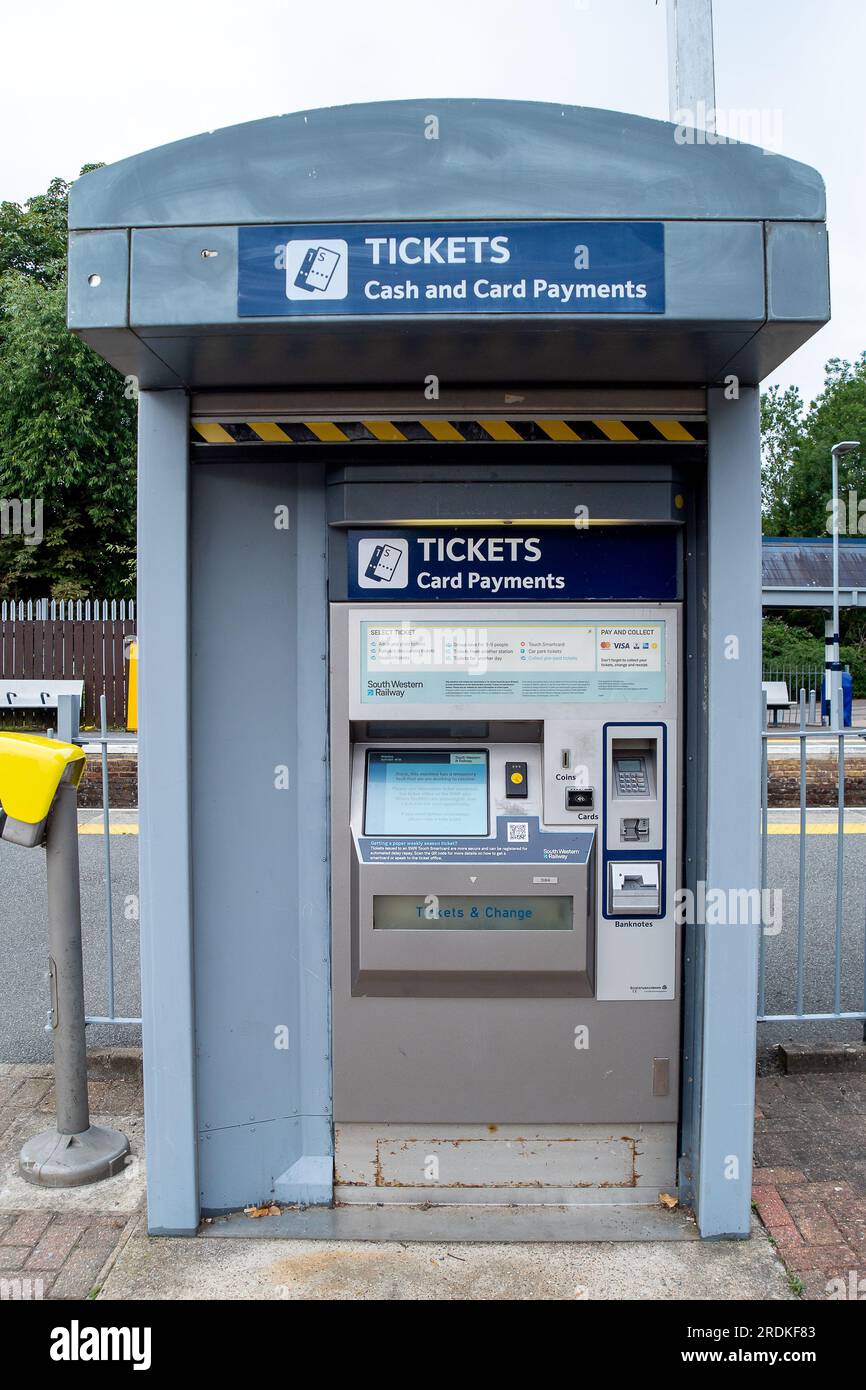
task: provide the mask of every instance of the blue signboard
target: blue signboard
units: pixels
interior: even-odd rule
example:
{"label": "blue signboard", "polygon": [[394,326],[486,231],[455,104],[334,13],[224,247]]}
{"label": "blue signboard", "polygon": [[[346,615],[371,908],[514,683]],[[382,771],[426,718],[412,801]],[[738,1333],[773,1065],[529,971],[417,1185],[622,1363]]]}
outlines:
{"label": "blue signboard", "polygon": [[446,602],[604,600],[672,601],[679,598],[679,539],[675,527],[654,526],[521,529],[481,525],[477,528],[434,528],[351,530],[348,534],[348,598],[368,601],[439,600]]}
{"label": "blue signboard", "polygon": [[240,316],[279,316],[429,314],[661,314],[665,310],[664,227],[660,222],[547,222],[350,224],[240,227],[238,231],[238,312]]}

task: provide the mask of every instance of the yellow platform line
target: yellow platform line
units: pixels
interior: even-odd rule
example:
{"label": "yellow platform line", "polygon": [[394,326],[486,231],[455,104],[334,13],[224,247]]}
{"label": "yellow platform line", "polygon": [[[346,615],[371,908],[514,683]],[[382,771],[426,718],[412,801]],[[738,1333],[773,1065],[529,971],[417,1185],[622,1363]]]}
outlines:
{"label": "yellow platform line", "polygon": [[[834,821],[806,823],[805,830],[806,835],[813,835],[836,836],[838,824]],[[800,830],[799,823],[770,822],[767,828],[768,835],[787,836],[799,836]],[[848,835],[866,834],[866,821],[850,823],[844,826],[843,834]]]}
{"label": "yellow platform line", "polygon": [[[768,836],[798,836],[800,832],[799,824],[775,822],[768,825]],[[836,822],[807,823],[805,830],[806,835],[815,835],[834,836],[837,832]],[[110,825],[110,835],[139,835],[139,826],[134,823],[115,822]],[[103,824],[95,822],[79,825],[78,830],[79,835],[97,836],[103,833]],[[866,821],[846,825],[843,833],[847,835],[866,835]]]}
{"label": "yellow platform line", "polygon": [[[139,831],[138,824],[115,822],[110,825],[110,835],[138,835]],[[103,824],[95,822],[78,825],[78,835],[103,835]]]}

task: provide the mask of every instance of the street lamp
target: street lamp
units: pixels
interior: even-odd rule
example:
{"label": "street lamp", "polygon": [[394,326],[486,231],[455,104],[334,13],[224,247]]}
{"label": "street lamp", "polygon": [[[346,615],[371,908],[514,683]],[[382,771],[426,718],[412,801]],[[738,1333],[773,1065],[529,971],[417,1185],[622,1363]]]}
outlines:
{"label": "street lamp", "polygon": [[839,621],[839,523],[838,458],[860,448],[860,441],[841,441],[831,448],[832,466],[833,527],[832,538],[833,602],[832,632],[825,639],[825,664],[826,676],[825,687],[829,696],[831,728],[838,731],[843,727]]}

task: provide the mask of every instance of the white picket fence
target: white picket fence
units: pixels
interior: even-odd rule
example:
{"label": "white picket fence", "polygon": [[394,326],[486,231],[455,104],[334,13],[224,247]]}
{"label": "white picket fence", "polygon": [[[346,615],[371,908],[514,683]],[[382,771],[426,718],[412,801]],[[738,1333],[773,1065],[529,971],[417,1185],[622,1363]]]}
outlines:
{"label": "white picket fence", "polygon": [[0,621],[119,621],[135,620],[136,601],[96,599],[61,601],[50,599],[0,600]]}

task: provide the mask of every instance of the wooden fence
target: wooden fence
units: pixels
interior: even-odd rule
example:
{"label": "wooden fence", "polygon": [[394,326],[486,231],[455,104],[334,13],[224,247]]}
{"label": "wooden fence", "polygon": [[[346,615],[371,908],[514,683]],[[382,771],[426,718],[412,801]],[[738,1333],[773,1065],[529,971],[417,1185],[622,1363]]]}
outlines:
{"label": "wooden fence", "polygon": [[[135,606],[133,602],[89,600],[64,603],[48,600],[0,602],[0,676],[9,679],[77,679],[85,681],[81,721],[84,729],[99,725],[99,698],[105,693],[109,728],[125,728],[127,667],[125,659],[125,641],[136,634]],[[37,711],[0,711],[0,728],[32,728],[44,725],[46,717]]]}

